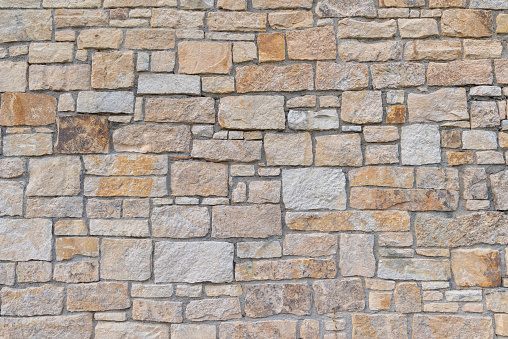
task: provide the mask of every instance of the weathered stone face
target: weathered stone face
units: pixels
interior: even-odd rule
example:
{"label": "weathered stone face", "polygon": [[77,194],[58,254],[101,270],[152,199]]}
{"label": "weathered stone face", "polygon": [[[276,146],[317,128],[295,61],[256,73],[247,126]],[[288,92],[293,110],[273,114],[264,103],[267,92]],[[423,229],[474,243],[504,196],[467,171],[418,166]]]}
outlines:
{"label": "weathered stone face", "polygon": [[264,238],[273,235],[281,235],[281,213],[278,205],[254,205],[252,206],[214,206],[212,209],[212,237],[221,238],[241,237],[258,238]]}
{"label": "weathered stone face", "polygon": [[290,92],[294,92],[314,89],[313,68],[307,64],[293,64],[288,66],[275,66],[271,65],[255,66],[244,66],[236,68],[237,93],[260,92],[275,91]]}
{"label": "weathered stone face", "polygon": [[35,10],[25,11],[21,10],[17,11],[5,10],[0,10],[0,42],[2,43],[22,41],[30,41],[51,40],[52,28],[52,18],[51,11],[47,10]]}
{"label": "weathered stone face", "polygon": [[277,336],[281,339],[291,339],[296,337],[297,325],[297,321],[283,320],[270,320],[272,321],[242,322],[238,321],[221,323],[219,327],[219,338],[237,338],[257,336],[261,339],[268,339]]}
{"label": "weathered stone face", "polygon": [[404,315],[371,315],[355,314],[352,319],[353,327],[353,339],[368,338],[385,338],[387,337],[397,339],[406,339],[407,319]]}
{"label": "weathered stone face", "polygon": [[245,302],[245,311],[247,316],[254,318],[266,317],[271,315],[280,314],[285,314],[306,315],[310,314],[311,303],[311,292],[310,287],[306,284],[263,284],[259,285],[247,285],[245,291],[246,295]]}
{"label": "weathered stone face", "polygon": [[246,262],[239,264],[235,267],[235,280],[240,281],[265,280],[282,280],[304,278],[309,278],[330,279],[335,277],[337,272],[335,259],[288,259],[286,260],[272,261],[262,260],[258,261]]}
{"label": "weathered stone face", "polygon": [[194,123],[215,123],[215,117],[214,100],[211,98],[187,98],[179,99],[152,97],[148,97],[145,102],[145,121],[156,122]]}
{"label": "weathered stone face", "polygon": [[374,236],[370,235],[354,234],[342,234],[340,240],[340,246],[339,244],[340,251],[339,255],[340,257],[339,266],[343,276],[361,276],[370,277],[374,276],[376,265],[376,260],[373,253],[374,241]]}
{"label": "weathered stone face", "polygon": [[38,95],[34,94],[25,94],[5,93],[1,95],[2,103],[0,111],[0,125],[7,126],[13,126],[26,125],[33,126],[48,125],[55,122],[56,106],[56,99],[52,96],[42,94]]}
{"label": "weathered stone face", "polygon": [[225,97],[220,100],[218,115],[218,123],[224,128],[248,130],[251,129],[284,129],[285,125],[284,104],[284,97],[280,96],[235,96],[233,97]]}
{"label": "weathered stone face", "polygon": [[97,282],[99,283],[77,284],[68,285],[67,290],[67,310],[71,312],[94,311],[101,311],[121,309],[125,309],[130,307],[130,301],[128,295],[128,286],[126,283],[106,282]]}
{"label": "weathered stone face", "polygon": [[208,233],[210,226],[210,218],[208,210],[203,207],[181,206],[162,206],[154,208],[152,215],[152,233],[154,237],[186,238],[203,237]]}
{"label": "weathered stone face", "polygon": [[29,287],[25,289],[19,289],[3,288],[0,292],[0,298],[2,302],[2,308],[1,312],[2,316],[25,316],[48,315],[57,315],[61,314],[63,308],[64,290],[62,287],[55,287],[51,285],[43,285],[39,287]]}
{"label": "weathered stone face", "polygon": [[141,281],[149,279],[151,275],[152,242],[148,240],[112,239],[103,239],[101,245],[101,251],[100,268],[101,278],[105,279],[120,280],[137,280]]}
{"label": "weathered stone face", "polygon": [[183,42],[178,45],[179,67],[179,73],[188,74],[229,74],[232,67],[231,43],[203,42]]}
{"label": "weathered stone face", "polygon": [[[0,70],[5,77],[8,81],[3,81],[0,85],[0,92],[24,92],[27,87],[28,83],[26,77],[26,72],[28,68],[28,64],[26,62],[22,62],[0,61]],[[2,98],[6,95],[3,93]]]}
{"label": "weathered stone face", "polygon": [[80,115],[78,116],[71,116],[59,117],[57,120],[58,132],[57,141],[55,145],[55,153],[72,154],[107,153],[109,150],[110,136],[108,128],[108,122],[106,118],[97,116]]}
{"label": "weathered stone face", "polygon": [[13,337],[23,337],[25,333],[30,333],[36,336],[47,337],[56,336],[63,339],[72,339],[80,336],[87,337],[91,337],[93,330],[92,314],[83,314],[81,315],[71,315],[47,317],[36,317],[22,318],[4,317],[0,318],[0,326],[6,335]]}
{"label": "weathered stone face", "polygon": [[70,156],[61,156],[61,157],[34,159],[30,160],[29,167],[30,180],[27,186],[26,196],[72,196],[77,195],[81,192],[80,183],[80,176],[82,168],[81,162],[78,157]]}
{"label": "weathered stone face", "polygon": [[459,88],[454,89],[442,89],[430,94],[408,94],[408,104],[409,122],[440,122],[445,121],[468,120],[469,116],[468,112],[466,92],[465,89]]}
{"label": "weathered stone face", "polygon": [[418,259],[383,259],[379,261],[378,276],[385,279],[404,280],[420,280],[424,281],[431,280],[447,280],[451,278],[450,263],[446,260]]}
{"label": "weathered stone face", "polygon": [[189,152],[190,134],[190,130],[188,126],[180,125],[169,126],[171,125],[146,124],[144,125],[130,125],[116,130],[113,134],[113,145],[116,151],[121,152],[150,153],[185,152]]}
{"label": "weathered stone face", "polygon": [[451,252],[451,261],[453,274],[455,282],[458,286],[465,286],[498,287],[501,283],[501,258],[498,251],[481,248],[475,249],[456,249]]}
{"label": "weathered stone face", "polygon": [[360,279],[354,278],[347,279],[323,280],[314,282],[312,286],[315,294],[315,300],[316,310],[318,314],[334,313],[339,312],[360,312],[364,310],[365,306],[365,298]]}
{"label": "weathered stone face", "polygon": [[93,88],[104,89],[108,89],[129,88],[133,86],[134,82],[134,54],[131,50],[126,52],[94,53],[92,60],[91,84]]}
{"label": "weathered stone face", "polygon": [[491,338],[493,336],[492,319],[485,317],[459,316],[449,315],[415,315],[413,319],[413,335],[415,339],[452,337],[453,338],[464,339],[473,336],[483,339]]}
{"label": "weathered stone face", "polygon": [[111,322],[99,321],[95,328],[95,338],[103,339],[130,336],[134,339],[138,339],[150,337],[157,338],[167,338],[169,335],[169,326],[164,324],[146,324],[138,322]]}

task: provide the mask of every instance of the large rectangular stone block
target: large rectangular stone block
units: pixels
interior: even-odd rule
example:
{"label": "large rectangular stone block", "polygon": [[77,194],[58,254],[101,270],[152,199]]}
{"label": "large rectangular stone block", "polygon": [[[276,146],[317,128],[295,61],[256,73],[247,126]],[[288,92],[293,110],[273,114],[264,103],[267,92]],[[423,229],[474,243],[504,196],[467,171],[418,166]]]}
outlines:
{"label": "large rectangular stone block", "polygon": [[230,238],[234,237],[249,238],[266,238],[275,235],[282,235],[281,216],[280,205],[267,205],[235,206],[214,206],[212,209],[212,237],[221,238]]}
{"label": "large rectangular stone block", "polygon": [[0,260],[15,261],[43,260],[47,261],[51,261],[52,241],[52,222],[48,219],[0,219]]}

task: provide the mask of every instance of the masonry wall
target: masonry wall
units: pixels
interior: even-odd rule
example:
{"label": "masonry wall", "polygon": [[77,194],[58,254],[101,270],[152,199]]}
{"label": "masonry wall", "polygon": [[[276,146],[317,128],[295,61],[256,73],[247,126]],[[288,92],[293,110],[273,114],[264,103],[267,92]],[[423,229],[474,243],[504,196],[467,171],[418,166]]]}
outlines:
{"label": "masonry wall", "polygon": [[508,0],[224,0],[0,0],[0,338],[118,339],[480,339],[508,337],[508,214],[508,172],[506,168],[508,75]]}

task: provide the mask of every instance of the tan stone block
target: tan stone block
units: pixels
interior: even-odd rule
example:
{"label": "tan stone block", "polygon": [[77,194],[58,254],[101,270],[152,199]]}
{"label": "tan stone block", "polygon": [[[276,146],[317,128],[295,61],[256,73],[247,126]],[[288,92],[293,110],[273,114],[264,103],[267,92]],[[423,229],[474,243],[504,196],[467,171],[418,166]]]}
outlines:
{"label": "tan stone block", "polygon": [[279,241],[273,240],[275,241],[257,241],[241,242],[237,243],[237,256],[240,258],[251,258],[255,259],[272,258],[280,258],[282,255],[282,248]]}
{"label": "tan stone block", "polygon": [[102,53],[94,53],[92,60],[91,84],[93,88],[105,89],[131,88],[134,84],[134,52],[130,51],[116,51],[118,52]]}
{"label": "tan stone block", "polygon": [[429,86],[455,86],[492,84],[493,78],[491,62],[488,60],[476,60],[472,61],[455,61],[448,63],[430,63],[427,72],[427,80]]}
{"label": "tan stone block", "polygon": [[363,126],[363,132],[364,140],[367,142],[387,142],[396,141],[400,139],[399,135],[398,128],[394,126]]}
{"label": "tan stone block", "polygon": [[191,135],[189,126],[179,125],[172,125],[147,124],[143,125],[131,125],[117,129],[113,134],[113,142],[116,152],[156,153],[173,152],[188,152],[190,147],[190,141]]}
{"label": "tan stone block", "polygon": [[[118,322],[118,319],[113,321],[99,321],[95,328],[95,339],[105,339],[117,337],[123,337],[134,336],[135,339],[147,338],[151,337],[156,338],[169,338],[169,325],[163,324],[148,324],[140,322]],[[110,315],[113,313],[109,312],[104,314]],[[95,317],[97,320],[97,313],[95,313]],[[135,2],[139,4],[139,1]]]}
{"label": "tan stone block", "polygon": [[430,0],[429,3],[429,7],[432,8],[448,8],[452,7],[465,8],[466,6],[466,0]]}
{"label": "tan stone block", "polygon": [[333,255],[337,252],[338,246],[338,236],[334,235],[314,233],[312,234],[288,234],[284,236],[283,250],[284,255],[289,255],[315,257]]}
{"label": "tan stone block", "polygon": [[359,90],[367,88],[369,84],[368,66],[361,64],[343,64],[331,62],[317,62],[316,71],[316,90],[340,90],[344,91],[351,90]]}
{"label": "tan stone block", "polygon": [[342,121],[354,124],[381,123],[383,114],[381,91],[347,91],[342,94],[342,100],[341,119]]}
{"label": "tan stone block", "polygon": [[236,71],[237,93],[258,92],[275,91],[294,92],[314,89],[314,82],[313,78],[314,74],[313,67],[308,64],[294,64],[285,66],[263,65],[254,65],[237,67]]}
{"label": "tan stone block", "polygon": [[272,12],[268,14],[268,19],[270,27],[275,30],[290,29],[305,28],[313,26],[313,14],[309,11],[278,11],[276,12]]}
{"label": "tan stone block", "polygon": [[210,216],[207,208],[190,206],[161,206],[159,207],[154,207],[152,214],[152,233],[154,237],[188,238],[199,237],[204,237],[208,233],[210,226]]}
{"label": "tan stone block", "polygon": [[316,320],[312,319],[304,319],[301,324],[300,327],[300,339],[319,339],[320,326],[320,322]]}
{"label": "tan stone block", "polygon": [[288,54],[288,58],[294,60],[319,60],[336,59],[336,45],[335,32],[333,26],[326,26],[299,30],[288,31],[286,34]]}
{"label": "tan stone block", "polygon": [[309,133],[286,134],[266,133],[264,139],[264,147],[268,166],[287,165],[311,165],[313,161],[312,146],[312,141]]}
{"label": "tan stone block", "polygon": [[296,337],[297,325],[297,321],[285,320],[271,320],[269,321],[247,322],[240,321],[226,322],[220,323],[219,328],[219,338],[240,338],[244,337],[271,338],[277,337],[280,339],[292,339]]}
{"label": "tan stone block", "polygon": [[43,0],[43,7],[46,8],[55,8],[59,7],[70,8],[97,8],[101,6],[101,1],[99,0]]}
{"label": "tan stone block", "polygon": [[98,261],[83,261],[79,262],[61,263],[56,264],[54,269],[53,278],[56,281],[68,283],[79,283],[92,282],[99,281],[99,265]]}
{"label": "tan stone block", "polygon": [[217,238],[245,237],[252,238],[264,238],[269,236],[282,234],[281,221],[281,213],[279,205],[270,205],[233,206],[216,206],[212,207],[212,237]]}
{"label": "tan stone block", "polygon": [[409,122],[438,122],[445,121],[468,120],[469,118],[466,91],[462,88],[442,88],[430,94],[416,94],[410,93],[407,100],[409,113]]}
{"label": "tan stone block", "polygon": [[16,274],[18,283],[26,283],[47,282],[51,280],[52,274],[52,267],[51,263],[42,261],[31,261],[27,262],[19,262],[16,268]]}
{"label": "tan stone block", "polygon": [[496,80],[498,84],[508,84],[508,76],[506,75],[508,71],[508,62],[504,60],[494,60],[494,64],[495,70]]}
{"label": "tan stone block", "polygon": [[352,208],[359,209],[387,209],[389,208],[412,211],[451,211],[457,209],[458,199],[458,192],[443,190],[409,189],[410,190],[398,189],[387,189],[365,188],[355,187],[351,189],[351,195],[350,204]]}
{"label": "tan stone block", "polygon": [[193,158],[203,159],[211,161],[224,161],[247,162],[253,162],[261,159],[261,149],[262,145],[261,141],[227,140],[193,140],[193,146],[191,154]]}
{"label": "tan stone block", "polygon": [[2,0],[0,3],[0,8],[39,8],[40,6],[40,0]]}
{"label": "tan stone block", "polygon": [[[58,28],[85,27],[103,27],[108,25],[108,16],[106,11],[102,10],[83,10],[75,9],[71,10],[67,9],[55,9],[55,27]],[[72,37],[75,37],[75,32]],[[71,40],[74,41],[74,38]]]}
{"label": "tan stone block", "polygon": [[220,9],[230,10],[235,11],[239,11],[246,10],[247,6],[246,0],[218,0],[217,3],[217,8]]}
{"label": "tan stone block", "polygon": [[[503,50],[503,47],[500,41],[496,40],[485,40],[467,39],[463,39],[464,53],[464,58],[481,59],[488,58],[492,58],[496,59],[501,57],[501,54]],[[493,62],[498,62],[498,59]]]}
{"label": "tan stone block", "polygon": [[64,288],[50,285],[44,285],[36,287],[30,287],[22,289],[15,289],[4,287],[0,292],[0,296],[2,303],[1,316],[25,316],[48,315],[57,315],[61,314],[63,308],[64,292]]}
{"label": "tan stone block", "polygon": [[420,281],[443,280],[449,280],[451,276],[450,264],[449,260],[417,259],[407,259],[380,259],[378,263],[378,277],[383,279],[404,280],[416,280]]}
{"label": "tan stone block", "polygon": [[460,41],[436,40],[424,40],[420,41],[410,41],[405,44],[404,53],[404,58],[409,61],[418,60],[431,60],[435,61],[440,60],[448,61],[451,60],[461,59],[462,55],[462,47]]}
{"label": "tan stone block", "polygon": [[421,7],[425,6],[425,0],[379,0],[379,6],[382,7],[403,7],[401,8],[410,7]]}
{"label": "tan stone block", "polygon": [[241,306],[238,298],[221,298],[219,299],[207,299],[192,301],[187,305],[185,314],[186,318],[192,321],[221,321],[242,318]]}
{"label": "tan stone block", "polygon": [[229,96],[221,98],[218,111],[218,122],[222,128],[247,130],[250,129],[285,129],[284,97],[279,95],[275,96],[245,95],[243,96]]}
{"label": "tan stone block", "polygon": [[[0,259],[8,261],[21,261],[38,260],[51,261],[51,238],[51,220],[45,219],[8,219],[2,218],[0,224],[0,230],[3,235],[0,241]],[[33,246],[34,241],[39,246]]]}
{"label": "tan stone block", "polygon": [[26,193],[27,196],[71,196],[79,194],[81,190],[80,187],[81,163],[78,157],[55,157],[51,158],[31,159],[29,165],[30,178]]}
{"label": "tan stone block", "polygon": [[57,66],[31,65],[29,71],[29,89],[32,91],[40,90],[63,91],[86,90],[90,90],[90,65]]}
{"label": "tan stone block", "polygon": [[7,156],[39,156],[48,154],[52,154],[52,134],[34,133],[32,134],[13,134],[5,136],[3,142],[3,154]]}
{"label": "tan stone block", "polygon": [[447,161],[450,167],[451,166],[457,166],[465,164],[473,164],[473,152],[469,151],[447,151],[446,153]]}
{"label": "tan stone block", "polygon": [[52,198],[28,198],[26,204],[26,217],[30,218],[35,217],[66,218],[64,217],[81,217],[83,213],[83,201],[82,197],[56,197]]}
{"label": "tan stone block", "polygon": [[228,196],[228,167],[224,164],[217,164],[209,162],[174,162],[171,167],[171,193],[175,196],[192,196],[196,195],[203,196]]}
{"label": "tan stone block", "polygon": [[59,117],[57,120],[58,134],[57,141],[55,145],[55,153],[69,154],[106,153],[109,151],[109,138],[108,121],[105,117],[82,115],[77,116],[71,116]]}
{"label": "tan stone block", "polygon": [[111,176],[131,175],[136,176],[167,174],[168,171],[167,156],[147,155],[121,155],[92,155],[84,156],[83,158],[86,174],[92,175]]}
{"label": "tan stone block", "polygon": [[52,14],[50,10],[0,10],[0,43],[14,42],[19,41],[32,41],[51,40],[52,32]]}
{"label": "tan stone block", "polygon": [[318,314],[322,315],[322,314],[342,312],[362,312],[365,308],[365,297],[360,278],[347,278],[345,279],[321,280],[313,281],[312,286],[314,293],[314,298],[316,310]]}
{"label": "tan stone block", "polygon": [[232,66],[231,43],[189,41],[185,41],[178,44],[178,49],[179,73],[188,74],[226,74],[230,73]]}
{"label": "tan stone block", "polygon": [[44,63],[64,63],[73,61],[74,53],[74,45],[71,43],[31,43],[30,46],[29,57],[29,61],[31,64]]}
{"label": "tan stone block", "polygon": [[14,263],[1,263],[0,266],[0,282],[2,285],[6,285],[10,286],[14,285],[15,281],[15,268],[16,264]]}
{"label": "tan stone block", "polygon": [[349,171],[349,182],[351,187],[360,186],[375,186],[388,187],[413,188],[414,176],[412,168],[379,166],[381,167],[366,167],[355,169]]}
{"label": "tan stone block", "polygon": [[67,310],[71,312],[90,311],[102,311],[122,309],[126,309],[130,307],[130,300],[128,294],[128,283],[108,282],[97,282],[99,283],[77,284],[72,284],[67,286]]}
{"label": "tan stone block", "polygon": [[145,177],[141,178],[127,177],[107,177],[103,178],[99,177],[85,177],[84,184],[84,196],[107,197],[125,196],[128,197],[159,197],[167,195],[166,181],[166,177]]}
{"label": "tan stone block", "polygon": [[403,339],[406,337],[407,327],[407,319],[405,316],[396,314],[373,314],[375,315],[367,314],[354,314],[352,317],[353,330],[352,337],[354,339],[369,338],[376,339],[380,339],[388,337],[395,339]]}
{"label": "tan stone block", "polygon": [[362,166],[363,160],[361,148],[361,139],[359,134],[346,134],[342,135],[338,135],[316,136],[316,151],[315,155],[316,159],[315,164],[317,166],[349,166],[358,167]]}
{"label": "tan stone block", "polygon": [[373,311],[387,311],[390,309],[391,305],[392,293],[390,292],[369,292],[369,309]]}
{"label": "tan stone block", "polygon": [[412,39],[424,38],[433,37],[439,36],[439,32],[437,22],[435,19],[426,18],[422,19],[398,19],[398,26],[401,38]]}
{"label": "tan stone block", "polygon": [[376,265],[376,260],[373,253],[374,241],[374,235],[352,234],[341,234],[340,242],[339,246],[340,250],[339,258],[340,257],[339,265],[342,276],[361,276],[370,277],[374,276]]}
{"label": "tan stone block", "polygon": [[467,9],[451,9],[443,11],[441,19],[441,27],[442,35],[449,37],[472,38],[490,37],[493,33],[493,17],[490,11]]}
{"label": "tan stone block", "polygon": [[365,279],[365,283],[366,289],[381,291],[389,291],[394,290],[395,286],[395,281],[391,281],[375,279]]}
{"label": "tan stone block", "polygon": [[255,318],[267,317],[272,315],[281,314],[293,314],[301,316],[310,314],[310,310],[312,305],[312,300],[310,287],[305,283],[290,283],[286,284],[269,284],[245,285],[245,312],[248,317]]}
{"label": "tan stone block", "polygon": [[455,281],[458,286],[465,286],[498,287],[501,283],[501,258],[499,252],[494,250],[478,248],[476,249],[462,249],[452,250],[451,257],[452,269]]}
{"label": "tan stone block", "polygon": [[281,184],[280,181],[251,181],[249,184],[249,195],[248,202],[260,204],[265,203],[279,203],[280,201]]}
{"label": "tan stone block", "polygon": [[149,279],[151,275],[152,240],[117,239],[102,239],[101,246],[100,273],[101,279],[120,280],[132,280],[141,281]]}
{"label": "tan stone block", "polygon": [[508,315],[506,314],[496,314],[494,315],[495,319],[496,329],[495,333],[498,335],[503,336],[508,336]]}
{"label": "tan stone block", "polygon": [[215,123],[215,115],[214,102],[213,98],[206,97],[200,98],[184,98],[180,99],[153,97],[148,97],[145,102],[145,121],[156,122],[171,122],[194,123]]}
{"label": "tan stone block", "polygon": [[146,321],[179,323],[183,321],[182,312],[182,302],[147,300],[133,300],[133,309],[132,314],[133,320]]}
{"label": "tan stone block", "polygon": [[372,82],[374,89],[395,88],[415,87],[425,84],[425,68],[422,64],[405,62],[407,63],[395,63],[373,64],[370,68],[372,76]]}
{"label": "tan stone block", "polygon": [[369,18],[376,17],[376,8],[373,0],[354,0],[346,2],[339,2],[332,0],[323,0],[318,3],[316,11],[320,17],[326,17],[367,17]]}
{"label": "tan stone block", "polygon": [[257,50],[256,45],[252,42],[235,42],[233,45],[233,60],[235,63],[239,63],[251,61],[257,59]]}
{"label": "tan stone block", "polygon": [[399,152],[398,145],[367,145],[365,151],[365,165],[390,164],[399,164],[399,156],[400,158]]}
{"label": "tan stone block", "polygon": [[77,45],[79,49],[119,49],[123,41],[123,30],[118,29],[99,28],[101,29],[90,29],[81,31],[77,39]]}
{"label": "tan stone block", "polygon": [[[0,92],[25,92],[27,85],[27,81],[26,74],[28,67],[28,63],[24,62],[0,61],[0,73],[2,73],[5,80],[0,83]],[[2,101],[4,96],[6,94],[2,94]]]}
{"label": "tan stone block", "polygon": [[175,31],[170,29],[133,29],[127,31],[125,39],[124,47],[128,49],[143,50],[158,50],[173,49],[175,46]]}
{"label": "tan stone block", "polygon": [[389,60],[399,60],[402,58],[403,44],[397,41],[370,43],[365,43],[353,40],[345,41],[339,44],[338,49],[338,53],[341,59],[346,62],[351,61],[364,62],[368,62],[372,61],[377,62],[385,62]]}
{"label": "tan stone block", "polygon": [[92,314],[84,314],[82,315],[68,315],[64,316],[16,318],[12,317],[4,317],[0,318],[0,325],[5,334],[11,337],[23,337],[28,331],[35,336],[42,337],[55,337],[68,339],[80,337],[81,336],[88,337],[92,336],[93,329]]}
{"label": "tan stone block", "polygon": [[337,24],[337,38],[342,39],[389,39],[395,37],[397,30],[397,24],[395,20],[390,20],[378,22],[374,21],[361,21],[348,18],[340,20]]}
{"label": "tan stone block", "polygon": [[420,289],[416,283],[406,282],[408,283],[403,282],[398,284],[397,285],[394,292],[394,298],[396,311],[402,313],[416,313],[421,312],[422,307],[421,294]]}
{"label": "tan stone block", "polygon": [[196,11],[188,11],[164,8],[153,8],[150,23],[151,21],[151,27],[164,27],[182,29],[195,29],[204,27],[204,23],[205,13]]}
{"label": "tan stone block", "polygon": [[259,61],[260,63],[265,62],[270,62],[285,61],[285,39],[283,33],[271,33],[269,34],[259,34],[257,38]]}
{"label": "tan stone block", "polygon": [[177,7],[177,0],[104,0],[104,8],[133,7]]}
{"label": "tan stone block", "polygon": [[266,31],[267,19],[266,13],[238,12],[211,12],[206,15],[206,20],[209,30],[214,31],[234,31],[247,32],[251,31],[256,32],[262,32]]}
{"label": "tan stone block", "polygon": [[57,238],[55,243],[56,253],[56,258],[58,261],[67,260],[71,259],[76,256],[82,256],[95,257],[99,255],[99,242],[98,238],[91,238],[69,237],[67,238]]}
{"label": "tan stone block", "polygon": [[243,262],[236,265],[235,270],[235,277],[236,281],[271,280],[282,280],[307,278],[328,279],[335,278],[337,271],[335,259],[290,259],[282,260],[278,260],[261,260]]}
{"label": "tan stone block", "polygon": [[450,337],[455,337],[459,338],[464,336],[464,335],[477,337],[479,339],[483,339],[492,338],[494,334],[491,317],[477,317],[457,315],[426,315],[421,314],[413,316],[413,335],[414,339],[434,339]]}
{"label": "tan stone block", "polygon": [[53,96],[41,94],[37,95],[36,94],[12,93],[4,93],[2,96],[2,103],[0,113],[0,125],[5,126],[15,126],[24,125],[35,126],[48,125],[55,122],[56,106],[56,100]]}
{"label": "tan stone block", "polygon": [[341,212],[286,212],[286,224],[290,229],[304,231],[322,231],[326,232],[349,231],[358,231],[369,232],[382,231],[386,232],[405,231],[409,231],[409,215],[407,212],[395,211],[375,211],[371,212],[367,211],[345,211]]}
{"label": "tan stone block", "polygon": [[404,106],[391,106],[387,108],[386,117],[386,123],[391,124],[401,124],[405,123],[406,119],[406,107]]}

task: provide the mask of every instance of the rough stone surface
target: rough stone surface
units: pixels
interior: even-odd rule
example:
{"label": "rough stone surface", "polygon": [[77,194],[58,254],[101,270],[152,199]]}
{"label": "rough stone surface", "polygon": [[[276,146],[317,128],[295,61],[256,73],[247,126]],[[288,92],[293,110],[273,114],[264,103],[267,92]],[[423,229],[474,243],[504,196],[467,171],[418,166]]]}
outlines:
{"label": "rough stone surface", "polygon": [[254,336],[258,337],[260,339],[267,339],[277,337],[281,339],[291,339],[296,337],[297,325],[297,321],[285,320],[272,320],[268,321],[246,322],[239,321],[222,323],[219,327],[219,338],[248,338]]}
{"label": "rough stone surface", "polygon": [[215,119],[214,100],[211,98],[186,98],[180,99],[153,97],[148,97],[145,102],[145,121],[156,122],[190,123],[214,123]]}
{"label": "rough stone surface", "polygon": [[401,154],[402,164],[407,165],[418,165],[438,163],[441,163],[440,139],[439,128],[435,125],[409,125],[402,128],[401,139]]}
{"label": "rough stone surface", "polygon": [[270,166],[277,166],[284,165],[288,166],[307,165],[311,165],[313,160],[312,149],[312,140],[309,133],[286,134],[266,133],[264,139],[264,144],[267,163]]}
{"label": "rough stone surface", "polygon": [[83,314],[81,315],[68,315],[48,317],[38,317],[20,318],[4,317],[0,318],[0,326],[6,335],[13,337],[24,337],[27,333],[31,335],[42,337],[56,337],[64,339],[70,339],[80,337],[91,337],[93,331],[92,314]]}
{"label": "rough stone surface", "polygon": [[190,130],[188,126],[180,125],[169,126],[171,125],[146,124],[144,125],[133,125],[120,128],[113,133],[113,144],[116,151],[121,152],[150,153],[181,152],[189,152]]}
{"label": "rough stone surface", "polygon": [[228,175],[228,170],[226,165],[207,162],[175,162],[171,167],[171,186],[172,194],[176,196],[192,196],[196,195],[203,196],[227,196],[228,192],[228,187],[227,183]]}
{"label": "rough stone surface", "polygon": [[408,106],[409,120],[411,123],[430,122],[456,121],[459,120],[468,120],[469,118],[466,93],[465,89],[461,88],[441,89],[430,94],[414,94],[412,93],[408,95]]}
{"label": "rough stone surface", "polygon": [[147,240],[113,239],[103,239],[101,245],[101,255],[100,264],[101,278],[115,280],[137,280],[141,281],[149,279],[151,275],[151,267],[152,245],[151,241]]}
{"label": "rough stone surface", "polygon": [[203,42],[183,42],[178,45],[179,67],[179,73],[188,74],[229,74],[232,67],[231,43]]}
{"label": "rough stone surface", "polygon": [[95,338],[100,339],[130,337],[134,339],[151,338],[158,339],[167,338],[169,335],[169,326],[164,324],[146,324],[139,322],[111,322],[99,321],[95,328]]}
{"label": "rough stone surface", "polygon": [[99,283],[79,284],[72,284],[67,286],[67,309],[72,312],[91,311],[101,311],[121,309],[125,309],[130,307],[130,300],[128,296],[128,286],[126,283],[108,282],[97,282]]}
{"label": "rough stone surface", "polygon": [[340,251],[339,254],[340,258],[339,265],[341,272],[343,276],[356,276],[373,277],[376,269],[376,262],[373,251],[374,243],[374,235],[350,234],[341,234],[339,247]]}
{"label": "rough stone surface", "polygon": [[493,338],[492,318],[482,317],[463,316],[453,315],[426,315],[420,314],[413,317],[413,335],[415,339],[419,339],[430,338],[434,339],[447,337],[461,339],[469,338],[472,336],[481,339]]}
{"label": "rough stone surface", "polygon": [[3,93],[1,97],[2,101],[0,112],[0,124],[4,126],[18,126],[22,125],[35,126],[48,125],[55,122],[56,106],[56,99],[52,96],[40,94]]}
{"label": "rough stone surface", "polygon": [[55,153],[71,154],[108,153],[110,144],[110,134],[108,128],[108,120],[104,117],[85,115],[71,116],[58,117],[57,122],[58,134],[55,146]]}
{"label": "rough stone surface", "polygon": [[39,287],[30,287],[23,289],[2,288],[0,292],[0,298],[2,302],[1,316],[25,316],[48,315],[58,315],[63,311],[64,289],[61,287],[57,287],[50,285],[43,285]]}
{"label": "rough stone surface", "polygon": [[236,69],[236,84],[238,93],[259,92],[277,91],[288,92],[295,92],[314,89],[313,68],[308,64],[293,64],[286,66],[275,66],[271,65],[255,66],[241,66]]}
{"label": "rough stone surface", "polygon": [[352,339],[369,338],[380,338],[388,337],[396,339],[402,339],[406,338],[407,320],[405,316],[401,315],[378,315],[356,314],[352,317],[353,330]]}
{"label": "rough stone surface", "polygon": [[488,287],[499,287],[501,283],[501,257],[499,252],[494,250],[483,248],[478,248],[476,249],[456,249],[451,252],[451,258],[452,270],[455,282],[459,286],[464,286],[469,287],[473,286]]}
{"label": "rough stone surface", "polygon": [[208,232],[210,228],[210,219],[208,210],[204,207],[182,206],[162,206],[154,208],[151,219],[152,221],[152,236],[157,237],[184,238],[204,237]]}
{"label": "rough stone surface", "polygon": [[212,208],[212,237],[221,238],[241,237],[244,238],[263,238],[281,234],[281,213],[278,205],[253,205],[251,206],[216,206]]}
{"label": "rough stone surface", "polygon": [[52,20],[51,11],[47,10],[0,10],[0,42],[2,43],[22,41],[32,41],[51,40],[52,28]]}
{"label": "rough stone surface", "polygon": [[346,279],[322,280],[315,281],[312,285],[314,291],[316,310],[318,314],[334,313],[341,312],[359,312],[363,311],[365,307],[364,292],[361,284],[361,280],[357,278],[350,278]]}
{"label": "rough stone surface", "polygon": [[451,278],[450,263],[446,260],[418,259],[382,259],[379,261],[378,274],[379,278],[398,280],[421,280],[425,281],[430,280],[447,280]]}
{"label": "rough stone surface", "polygon": [[343,93],[342,97],[341,120],[348,123],[357,124],[380,123],[382,120],[383,113],[382,104],[381,92],[375,91],[360,91],[350,92],[348,91]]}
{"label": "rough stone surface", "polygon": [[285,125],[284,102],[284,97],[280,96],[253,96],[247,95],[245,96],[239,96],[225,97],[220,100],[218,115],[218,121],[222,128],[247,130],[254,129],[284,129]]}

